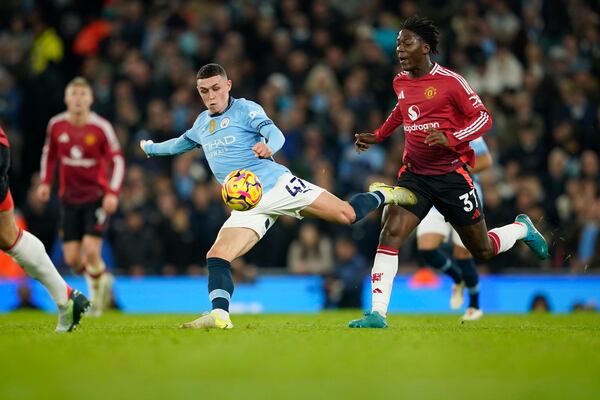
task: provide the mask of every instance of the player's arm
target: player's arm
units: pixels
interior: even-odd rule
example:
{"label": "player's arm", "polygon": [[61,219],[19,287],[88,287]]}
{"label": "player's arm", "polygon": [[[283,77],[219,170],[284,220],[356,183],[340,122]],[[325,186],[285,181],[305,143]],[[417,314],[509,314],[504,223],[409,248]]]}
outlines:
{"label": "player's arm", "polygon": [[479,99],[479,98],[473,91],[473,95],[467,100],[473,103],[479,102],[477,107],[471,107],[472,104],[467,105],[463,102],[461,107],[459,107],[466,116],[466,123],[464,127],[454,132],[445,132],[432,128],[427,129],[428,134],[424,142],[430,146],[438,145],[446,147],[454,147],[462,143],[471,141],[480,137],[492,127],[492,118]]}
{"label": "player's arm", "polygon": [[257,143],[252,149],[256,157],[264,158],[268,158],[270,157],[282,148],[285,141],[285,137],[279,128],[278,128],[273,124],[263,126],[259,132],[266,140],[266,142],[261,142]]}
{"label": "player's arm", "polygon": [[110,166],[108,180],[108,184],[106,188],[102,203],[102,207],[107,214],[113,214],[117,209],[119,201],[119,196],[125,173],[125,162],[119,142],[113,127],[107,120],[99,125],[104,134],[105,140],[100,143],[102,147],[101,152],[105,163]]}
{"label": "player's arm", "polygon": [[284,146],[285,138],[281,131],[266,114],[263,108],[255,102],[248,101],[246,111],[249,127],[261,136],[265,138],[266,142],[260,142],[254,145],[252,149],[256,157],[265,158],[271,157]]}
{"label": "player's arm", "polygon": [[448,139],[449,146],[452,147],[464,142],[470,142],[480,137],[492,127],[492,118],[479,97],[465,82],[464,86],[459,80],[454,81],[455,89],[451,91],[451,100],[455,106],[465,117],[465,126],[454,132],[448,132],[446,135]]}
{"label": "player's arm", "polygon": [[57,146],[56,141],[52,132],[52,127],[49,123],[47,130],[47,133],[45,142],[42,153],[40,171],[40,178],[41,182],[37,189],[37,195],[40,200],[44,202],[48,201],[50,197],[51,188],[57,161]]}
{"label": "player's arm", "polygon": [[179,137],[171,139],[160,143],[155,143],[151,140],[140,140],[140,147],[148,157],[161,156],[171,156],[184,153],[198,147],[198,143],[195,142],[187,137],[186,133],[185,133]]}
{"label": "player's arm", "polygon": [[488,147],[486,143],[482,137],[476,139],[470,143],[471,148],[474,150],[476,158],[474,167],[469,169],[471,173],[478,173],[492,167],[493,161],[491,154]]}
{"label": "player's arm", "polygon": [[470,172],[473,173],[478,173],[488,169],[492,167],[493,161],[491,154],[487,153],[479,155],[476,156],[475,165],[473,168],[470,168]]}

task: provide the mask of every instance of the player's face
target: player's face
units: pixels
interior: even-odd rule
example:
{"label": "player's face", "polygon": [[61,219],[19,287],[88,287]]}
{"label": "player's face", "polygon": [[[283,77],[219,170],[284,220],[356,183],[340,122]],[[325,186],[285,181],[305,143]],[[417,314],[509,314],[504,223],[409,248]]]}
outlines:
{"label": "player's face", "polygon": [[429,45],[424,42],[418,35],[409,30],[404,29],[399,32],[397,39],[397,43],[396,52],[401,68],[406,71],[411,71],[417,68],[422,62],[423,57],[429,52]]}
{"label": "player's face", "polygon": [[93,98],[91,90],[87,86],[77,85],[73,85],[68,87],[66,91],[64,100],[66,105],[69,112],[78,114],[80,113],[89,112],[91,106],[93,102]]}
{"label": "player's face", "polygon": [[213,76],[213,77],[197,80],[197,89],[202,99],[210,114],[221,113],[227,108],[232,82],[226,79],[222,76]]}

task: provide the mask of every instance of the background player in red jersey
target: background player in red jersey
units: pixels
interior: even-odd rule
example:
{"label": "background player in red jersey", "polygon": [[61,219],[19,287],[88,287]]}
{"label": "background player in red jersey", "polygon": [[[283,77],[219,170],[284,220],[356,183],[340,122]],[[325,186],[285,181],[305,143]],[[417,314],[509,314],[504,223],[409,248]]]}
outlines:
{"label": "background player in red jersey", "polygon": [[464,244],[475,258],[486,260],[513,247],[517,240],[523,240],[540,259],[548,258],[548,244],[525,214],[518,215],[514,223],[488,231],[471,178],[464,165],[474,166],[475,156],[469,142],[479,137],[491,127],[492,119],[479,97],[470,87],[463,77],[431,61],[430,54],[436,53],[440,32],[430,20],[413,16],[404,22],[397,38],[397,56],[403,71],[395,77],[393,85],[398,99],[397,105],[382,126],[373,133],[356,134],[356,150],[361,152],[390,135],[398,126],[403,125],[405,136],[405,150],[402,167],[399,172],[398,185],[412,190],[417,196],[417,204],[412,206],[386,206],[383,217],[383,226],[372,272],[372,310],[359,319],[350,322],[349,327],[383,328],[387,326],[385,319],[394,278],[398,267],[398,249],[434,205],[457,231]]}
{"label": "background player in red jersey", "polygon": [[91,315],[100,315],[110,292],[110,278],[104,273],[106,268],[101,256],[102,237],[107,227],[108,217],[117,210],[119,192],[123,179],[125,166],[119,143],[112,126],[108,121],[91,111],[93,96],[91,87],[85,79],[77,77],[68,84],[65,90],[65,102],[68,110],[53,117],[48,124],[46,142],[43,151],[41,163],[41,183],[36,193],[42,201],[48,201],[55,168],[59,164],[59,195],[62,201],[61,218],[61,231],[65,261],[78,273],[85,273],[91,297],[92,305]]}
{"label": "background player in red jersey", "polygon": [[78,325],[82,315],[89,306],[89,301],[79,292],[70,288],[59,274],[46,252],[43,243],[35,236],[17,227],[13,209],[13,200],[9,189],[8,172],[10,165],[10,154],[8,138],[2,128],[0,128],[0,249],[14,258],[30,276],[41,282],[46,288],[57,305],[59,312],[58,324],[56,328],[56,332],[69,332]]}

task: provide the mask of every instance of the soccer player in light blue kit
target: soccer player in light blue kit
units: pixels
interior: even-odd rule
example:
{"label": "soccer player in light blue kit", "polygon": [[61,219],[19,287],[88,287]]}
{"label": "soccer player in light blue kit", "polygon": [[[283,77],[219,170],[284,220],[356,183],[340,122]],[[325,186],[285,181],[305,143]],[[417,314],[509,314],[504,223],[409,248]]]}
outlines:
{"label": "soccer player in light blue kit", "polygon": [[[480,319],[483,315],[479,302],[479,279],[474,260],[471,254],[466,248],[455,229],[436,208],[432,207],[428,214],[423,219],[418,226],[416,231],[417,239],[417,246],[420,254],[427,264],[432,267],[441,270],[454,281],[450,301],[451,309],[459,309],[464,302],[463,293],[465,286],[469,294],[469,306],[461,319],[468,321]],[[492,157],[482,136],[470,142],[470,146],[474,151],[476,156],[475,165],[470,171],[480,204],[483,204],[482,193],[478,178],[478,173],[492,167]],[[453,244],[453,252],[452,257],[440,249],[441,245],[448,240]]]}
{"label": "soccer player in light blue kit", "polygon": [[352,224],[383,204],[408,205],[417,203],[415,195],[408,189],[375,183],[370,188],[370,192],[357,194],[349,202],[343,201],[322,188],[296,177],[285,167],[275,162],[272,157],[284,144],[284,136],[258,104],[242,98],[234,99],[229,94],[232,84],[223,67],[217,64],[206,64],[197,73],[197,89],[207,109],[199,115],[191,128],[179,137],[160,143],[142,139],[140,146],[148,156],[173,156],[201,146],[214,176],[221,184],[231,171],[239,169],[250,170],[258,176],[263,188],[263,196],[259,204],[251,210],[242,212],[234,210],[222,227],[213,245],[207,254],[208,280],[209,297],[212,303],[212,311],[191,322],[183,324],[183,328],[213,328],[228,329],[233,327],[229,314],[229,303],[234,290],[230,267],[230,263],[250,250],[264,235],[280,215],[289,215],[300,219],[307,215],[342,224]]}

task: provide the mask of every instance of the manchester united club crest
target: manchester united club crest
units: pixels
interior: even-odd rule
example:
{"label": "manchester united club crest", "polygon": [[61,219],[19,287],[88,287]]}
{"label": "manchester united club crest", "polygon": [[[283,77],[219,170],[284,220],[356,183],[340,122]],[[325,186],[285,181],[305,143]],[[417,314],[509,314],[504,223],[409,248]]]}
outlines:
{"label": "manchester united club crest", "polygon": [[437,91],[435,87],[431,86],[427,88],[426,88],[424,93],[426,98],[429,99],[433,98],[436,95]]}
{"label": "manchester united club crest", "polygon": [[216,122],[213,118],[209,123],[209,133],[211,134],[215,132],[216,126]]}
{"label": "manchester united club crest", "polygon": [[85,135],[84,140],[85,144],[89,146],[93,146],[96,142],[96,140],[97,140],[95,135],[91,133],[89,133]]}

